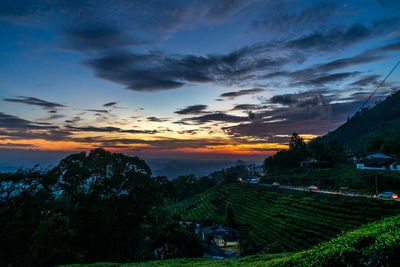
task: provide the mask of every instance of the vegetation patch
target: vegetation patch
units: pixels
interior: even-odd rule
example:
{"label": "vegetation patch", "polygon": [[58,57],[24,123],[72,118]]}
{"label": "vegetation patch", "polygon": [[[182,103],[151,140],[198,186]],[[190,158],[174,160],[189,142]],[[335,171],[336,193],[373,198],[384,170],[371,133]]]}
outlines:
{"label": "vegetation patch", "polygon": [[178,259],[162,261],[154,261],[150,262],[114,265],[111,263],[99,263],[87,265],[69,265],[69,267],[76,266],[104,267],[115,266],[136,266],[140,267],[161,266],[195,266],[199,267],[212,266],[397,266],[400,261],[400,216],[398,215],[373,223],[363,226],[357,230],[346,233],[330,241],[322,243],[306,251],[294,253],[266,254],[261,254],[233,260],[193,259]]}
{"label": "vegetation patch", "polygon": [[174,216],[181,219],[203,223],[226,223],[227,215],[217,215],[218,208],[212,203],[222,204],[215,199],[223,199],[233,212],[233,220],[237,228],[245,232],[242,246],[246,253],[258,252],[276,242],[282,245],[286,251],[298,251],[309,248],[320,242],[329,240],[339,234],[356,228],[366,223],[374,221],[384,217],[388,217],[399,213],[400,202],[396,202],[365,198],[355,198],[340,196],[334,196],[315,193],[311,195],[307,192],[296,192],[285,190],[264,188],[260,186],[232,185],[226,185],[213,188],[189,200],[170,206],[170,211]]}

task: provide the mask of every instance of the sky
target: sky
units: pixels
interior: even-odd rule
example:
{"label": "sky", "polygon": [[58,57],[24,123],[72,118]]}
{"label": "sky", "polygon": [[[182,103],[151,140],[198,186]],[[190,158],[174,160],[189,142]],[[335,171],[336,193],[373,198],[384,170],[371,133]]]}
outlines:
{"label": "sky", "polygon": [[[7,160],[8,150],[17,155],[34,157],[42,153],[85,151],[98,147],[148,158],[227,159],[251,158],[261,159],[287,148],[288,137],[295,131],[307,140],[328,133],[344,123],[363,103],[400,58],[400,1],[338,1],[246,0],[154,1],[116,0],[112,1],[2,0],[0,6],[0,160]],[[399,89],[399,72],[397,69],[370,101],[369,106]]]}

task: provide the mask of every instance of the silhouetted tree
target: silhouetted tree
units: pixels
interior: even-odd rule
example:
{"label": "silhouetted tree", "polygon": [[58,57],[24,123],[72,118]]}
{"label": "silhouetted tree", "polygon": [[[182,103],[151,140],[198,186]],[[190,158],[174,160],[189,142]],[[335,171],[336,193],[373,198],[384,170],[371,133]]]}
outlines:
{"label": "silhouetted tree", "polygon": [[[172,183],[163,177],[151,178],[151,170],[145,162],[137,157],[132,157],[99,149],[95,149],[87,153],[72,154],[64,159],[54,168],[47,172],[40,170],[19,171],[15,173],[0,174],[0,266],[51,266],[70,263],[106,261],[140,261],[152,259],[155,245],[152,240],[167,240],[175,236],[174,240],[171,244],[175,247],[173,255],[186,256],[201,255],[202,251],[201,247],[188,245],[199,242],[195,237],[179,228],[167,228],[162,231],[157,230],[167,225],[173,224],[172,218],[163,210],[164,198],[170,198],[176,193]],[[185,184],[194,182],[193,189],[196,185],[211,186],[210,181],[193,177],[186,177]]]}
{"label": "silhouetted tree", "polygon": [[300,162],[306,158],[309,154],[304,139],[300,137],[297,133],[293,133],[290,138],[289,145],[289,150],[282,150],[278,152],[273,156],[265,159],[264,161],[264,165],[267,170],[277,170],[282,169],[295,168],[300,166]]}

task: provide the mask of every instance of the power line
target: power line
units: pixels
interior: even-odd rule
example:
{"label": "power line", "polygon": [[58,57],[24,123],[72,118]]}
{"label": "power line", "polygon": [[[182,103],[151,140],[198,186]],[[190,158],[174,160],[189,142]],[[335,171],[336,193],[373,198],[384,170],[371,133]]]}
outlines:
{"label": "power line", "polygon": [[392,73],[397,67],[400,63],[400,59],[397,63],[392,69],[389,73],[381,82],[378,86],[369,96],[365,102],[364,102],[359,110],[362,110],[364,107],[369,101],[376,92],[383,84]]}

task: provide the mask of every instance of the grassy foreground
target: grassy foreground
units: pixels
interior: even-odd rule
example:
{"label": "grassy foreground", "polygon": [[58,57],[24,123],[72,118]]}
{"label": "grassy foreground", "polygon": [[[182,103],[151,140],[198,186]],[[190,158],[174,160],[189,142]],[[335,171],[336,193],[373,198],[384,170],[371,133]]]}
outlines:
{"label": "grassy foreground", "polygon": [[373,223],[364,226],[354,231],[342,235],[330,241],[321,243],[313,248],[302,252],[264,255],[258,255],[246,257],[235,260],[190,259],[178,259],[140,263],[116,264],[118,263],[99,263],[83,265],[68,265],[69,267],[78,266],[102,267],[121,266],[135,266],[139,267],[162,266],[196,266],[200,267],[213,266],[397,266],[400,261],[400,216],[398,215]]}

